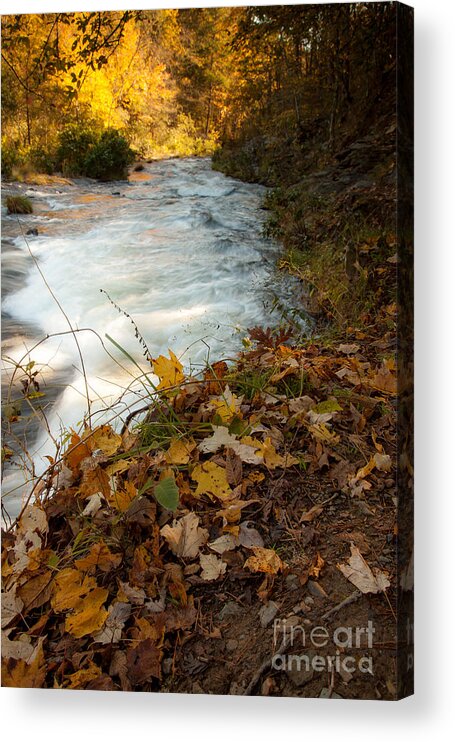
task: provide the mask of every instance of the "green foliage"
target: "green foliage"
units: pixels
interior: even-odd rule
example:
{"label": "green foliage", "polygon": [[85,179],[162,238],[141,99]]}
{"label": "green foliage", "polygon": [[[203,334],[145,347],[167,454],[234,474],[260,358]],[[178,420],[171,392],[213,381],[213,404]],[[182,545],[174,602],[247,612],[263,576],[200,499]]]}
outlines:
{"label": "green foliage", "polygon": [[31,201],[25,197],[21,196],[8,196],[6,200],[6,204],[9,214],[29,214],[33,213],[33,207]]}
{"label": "green foliage", "polygon": [[84,174],[90,177],[101,180],[110,180],[123,179],[127,177],[127,168],[134,160],[135,155],[130,148],[126,138],[115,129],[108,129],[102,133],[100,137],[89,150],[84,162]]}
{"label": "green foliage", "polygon": [[97,136],[94,127],[73,123],[67,125],[59,135],[59,143],[56,156],[56,164],[63,174],[68,176],[77,175],[85,175],[87,154],[97,141]]}
{"label": "green foliage", "polygon": [[179,502],[179,491],[174,478],[172,477],[166,477],[159,482],[154,488],[154,496],[158,503],[167,509],[174,511],[176,510]]}
{"label": "green foliage", "polygon": [[56,159],[56,163],[64,175],[79,176],[84,176],[106,181],[126,178],[128,165],[134,161],[134,154],[124,136],[115,129],[108,129],[99,133],[94,125],[86,124],[68,124],[59,136],[59,144]]}

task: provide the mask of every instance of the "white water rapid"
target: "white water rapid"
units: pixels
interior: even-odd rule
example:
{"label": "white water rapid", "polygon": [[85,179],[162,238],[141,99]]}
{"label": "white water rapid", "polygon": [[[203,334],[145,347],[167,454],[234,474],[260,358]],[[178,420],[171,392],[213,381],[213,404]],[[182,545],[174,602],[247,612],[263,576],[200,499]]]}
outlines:
{"label": "white water rapid", "polygon": [[[266,191],[262,186],[242,183],[211,170],[210,160],[191,158],[148,163],[142,172],[133,174],[129,182],[101,183],[78,179],[72,185],[21,187],[34,205],[34,215],[17,217],[3,213],[4,275],[3,323],[4,355],[15,360],[36,361],[49,428],[56,435],[80,424],[87,407],[84,378],[77,346],[71,334],[55,336],[31,350],[42,337],[68,331],[68,324],[28,252],[26,240],[47,281],[74,328],[92,328],[78,334],[90,395],[98,409],[111,405],[140,371],[105,337],[109,335],[145,369],[147,365],[130,320],[114,308],[100,288],[134,319],[154,358],[172,349],[187,367],[196,368],[205,361],[233,357],[248,329],[256,325],[273,326],[284,320],[279,307],[288,307],[287,321],[299,303],[299,285],[275,269],[281,246],[261,236],[265,213],[260,207]],[[56,451],[45,428],[33,431],[28,442],[38,473],[48,464],[42,457]],[[11,515],[17,512],[23,492],[17,481],[18,474],[13,469],[5,476],[3,491],[13,490],[4,502]],[[141,401],[130,392],[115,409],[125,415],[132,400]],[[4,383],[8,381],[12,363],[4,360]],[[120,365],[116,365],[103,348],[99,336]],[[23,236],[30,228],[38,229],[38,236]]]}

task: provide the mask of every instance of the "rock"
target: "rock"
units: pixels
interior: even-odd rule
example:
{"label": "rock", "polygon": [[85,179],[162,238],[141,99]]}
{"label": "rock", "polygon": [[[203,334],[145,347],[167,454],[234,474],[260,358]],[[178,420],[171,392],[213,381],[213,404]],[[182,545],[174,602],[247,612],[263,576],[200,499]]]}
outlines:
{"label": "rock", "polygon": [[[289,654],[287,657],[287,664],[286,673],[290,681],[297,687],[301,687],[311,681],[314,675],[314,670],[312,666],[312,661],[315,654],[314,650],[310,650],[304,654],[306,655],[295,655]],[[309,658],[306,661],[305,658]]]}
{"label": "rock", "polygon": [[115,196],[119,196],[122,194],[118,191],[114,192],[112,192],[112,195]]}
{"label": "rock", "polygon": [[228,639],[226,643],[226,650],[229,652],[233,652],[238,646],[238,641],[234,639]]}
{"label": "rock", "polygon": [[139,163],[134,168],[134,172],[140,172],[144,170],[145,169],[143,164]]}
{"label": "rock", "polygon": [[236,616],[241,612],[241,608],[237,603],[233,601],[228,601],[230,602],[226,603],[217,616],[219,620],[223,621],[228,618]]}
{"label": "rock", "polygon": [[38,236],[39,233],[37,228],[32,228],[28,230],[27,230],[26,234],[27,236],[29,235],[34,236]]}
{"label": "rock", "polygon": [[327,598],[328,596],[326,592],[322,586],[317,581],[313,580],[309,580],[307,584],[308,585],[308,589],[311,594],[316,597],[323,598]]}
{"label": "rock", "polygon": [[300,584],[298,576],[294,574],[288,574],[285,579],[286,587],[290,590],[295,590],[299,588]]}
{"label": "rock", "polygon": [[266,605],[262,606],[259,612],[259,617],[262,628],[266,628],[274,619],[279,609],[279,605],[273,601],[269,601]]}

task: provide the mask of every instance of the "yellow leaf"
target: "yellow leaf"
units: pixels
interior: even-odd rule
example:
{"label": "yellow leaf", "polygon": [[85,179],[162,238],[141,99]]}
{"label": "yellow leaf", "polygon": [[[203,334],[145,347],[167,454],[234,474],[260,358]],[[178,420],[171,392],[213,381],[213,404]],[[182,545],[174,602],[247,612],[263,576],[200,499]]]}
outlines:
{"label": "yellow leaf", "polygon": [[210,461],[197,465],[194,469],[192,475],[192,479],[197,482],[198,486],[194,494],[197,497],[206,494],[213,499],[214,497],[222,501],[228,500],[233,493],[227,481],[226,470]]}
{"label": "yellow leaf", "polygon": [[210,401],[211,406],[215,408],[217,414],[221,419],[223,423],[230,423],[235,416],[241,417],[241,413],[240,406],[243,398],[236,398],[227,385],[224,392],[221,396]]}
{"label": "yellow leaf", "polygon": [[105,623],[108,613],[102,606],[108,595],[108,590],[103,588],[98,587],[88,593],[87,597],[79,602],[74,613],[67,616],[65,623],[65,630],[77,638],[87,635],[99,630]]}
{"label": "yellow leaf", "polygon": [[117,489],[109,499],[110,505],[112,506],[120,512],[124,512],[127,510],[138,493],[137,487],[131,481],[125,481],[122,485],[122,489]]}
{"label": "yellow leaf", "polygon": [[102,425],[94,430],[90,435],[84,436],[93,451],[99,449],[107,456],[111,456],[117,452],[122,443],[122,439],[120,435],[114,432],[110,425]]}
{"label": "yellow leaf", "polygon": [[252,548],[255,556],[250,556],[245,562],[244,567],[254,572],[258,572],[272,574],[276,574],[282,570],[285,565],[274,550],[256,546]]}
{"label": "yellow leaf", "polygon": [[51,602],[53,609],[57,612],[74,609],[82,597],[86,595],[97,586],[96,580],[92,577],[85,575],[76,569],[70,568],[66,568],[59,573],[55,581],[55,592]]}
{"label": "yellow leaf", "polygon": [[277,453],[273,445],[270,437],[267,437],[263,445],[264,462],[268,469],[285,468],[298,463],[298,459],[287,453],[284,456]]}
{"label": "yellow leaf", "polygon": [[90,659],[89,661],[88,667],[80,670],[68,676],[65,685],[66,688],[73,689],[84,687],[90,681],[95,679],[101,675],[101,669],[94,664]]}
{"label": "yellow leaf", "polygon": [[190,458],[190,455],[196,446],[195,440],[191,439],[187,440],[181,439],[173,439],[165,455],[167,463],[172,465],[183,465],[187,464]]}
{"label": "yellow leaf", "polygon": [[107,572],[119,566],[122,558],[120,554],[113,554],[103,540],[101,540],[94,544],[86,556],[75,561],[75,567],[82,572],[86,572],[89,574],[93,574],[98,569],[103,572]]}
{"label": "yellow leaf", "polygon": [[153,369],[155,374],[159,377],[160,382],[156,389],[165,389],[178,386],[185,378],[183,371],[183,367],[173,352],[169,349],[170,358],[161,355],[156,359],[153,360]]}

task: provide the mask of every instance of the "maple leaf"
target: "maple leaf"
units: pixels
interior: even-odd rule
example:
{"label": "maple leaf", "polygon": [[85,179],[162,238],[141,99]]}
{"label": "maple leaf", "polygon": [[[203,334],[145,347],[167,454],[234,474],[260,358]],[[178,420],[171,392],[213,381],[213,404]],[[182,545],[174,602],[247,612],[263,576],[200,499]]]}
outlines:
{"label": "maple leaf", "polygon": [[86,668],[81,669],[76,672],[69,675],[66,679],[64,687],[72,689],[84,688],[88,682],[97,678],[101,675],[102,672],[100,668],[95,665],[90,659]]}
{"label": "maple leaf", "polygon": [[122,443],[122,439],[120,435],[114,432],[110,425],[101,425],[88,435],[84,436],[92,451],[99,449],[106,455],[109,456],[114,455],[120,447]]}
{"label": "maple leaf", "polygon": [[196,446],[195,440],[191,439],[188,440],[175,438],[171,440],[169,448],[165,454],[165,458],[168,464],[178,465],[184,465],[188,463],[192,452]]}
{"label": "maple leaf", "polygon": [[215,555],[208,555],[200,554],[200,562],[202,569],[201,578],[206,581],[211,581],[217,579],[226,572],[226,563],[224,562]]}
{"label": "maple leaf", "polygon": [[282,571],[285,566],[279,556],[274,550],[256,546],[252,548],[254,555],[249,557],[245,562],[244,567],[249,569],[250,571],[271,574],[276,574],[281,571]]}
{"label": "maple leaf", "polygon": [[72,610],[72,614],[67,617],[65,623],[65,630],[79,638],[99,630],[103,625],[108,615],[107,611],[101,608],[108,595],[108,590],[97,586],[96,580],[88,575],[83,573],[76,569],[67,568],[59,573],[55,581],[55,591],[51,601],[52,606],[57,613]]}
{"label": "maple leaf", "polygon": [[200,547],[206,543],[208,539],[208,530],[199,527],[199,518],[195,513],[191,512],[179,520],[173,520],[172,527],[167,524],[161,529],[161,535],[165,538],[174,554],[184,558],[194,558],[198,556]]}
{"label": "maple leaf", "polygon": [[122,631],[126,622],[131,614],[132,608],[130,604],[122,602],[116,602],[109,606],[108,613],[104,626],[99,632],[93,635],[93,638],[95,642],[103,644],[109,644],[117,642],[121,639]]}
{"label": "maple leaf", "polygon": [[[232,449],[244,463],[257,464],[262,463],[262,457],[255,452],[261,445],[252,439],[243,439],[240,442],[235,435],[229,433],[228,428],[224,426],[217,426],[213,425],[213,435],[205,439],[198,445],[198,449],[204,453],[213,453],[223,447]],[[252,441],[253,445],[244,442],[245,440]]]}
{"label": "maple leaf", "polygon": [[205,494],[212,498],[214,497],[222,501],[229,499],[232,495],[232,491],[227,481],[226,470],[219,466],[213,462],[210,461],[199,464],[195,467],[191,476],[193,480],[197,482],[197,488],[194,494],[196,498]]}
{"label": "maple leaf", "polygon": [[107,572],[119,566],[122,560],[121,555],[112,553],[109,548],[102,539],[91,547],[90,550],[86,556],[75,561],[74,566],[82,572],[86,572],[89,574],[94,574],[97,569],[103,572]]}
{"label": "maple leaf", "polygon": [[32,653],[28,660],[22,659],[16,660],[12,658],[2,661],[2,686],[16,688],[39,688],[43,687],[46,674],[46,668],[42,644],[44,640],[40,639],[36,651]]}
{"label": "maple leaf", "polygon": [[183,371],[183,367],[176,356],[173,351],[169,350],[169,359],[162,355],[153,360],[153,369],[155,374],[159,377],[160,381],[157,387],[158,390],[172,388],[177,386],[186,379]]}
{"label": "maple leaf", "polygon": [[351,541],[351,556],[346,564],[337,564],[338,569],[342,572],[347,579],[351,582],[363,593],[378,593],[384,591],[390,586],[390,582],[387,577],[386,573],[376,568],[373,571],[362,556],[359,549]]}
{"label": "maple leaf", "polygon": [[210,405],[215,408],[217,415],[219,416],[223,423],[228,423],[232,421],[235,416],[241,417],[241,413],[240,406],[243,400],[243,397],[237,398],[231,391],[227,384],[224,391],[220,397],[210,400]]}

